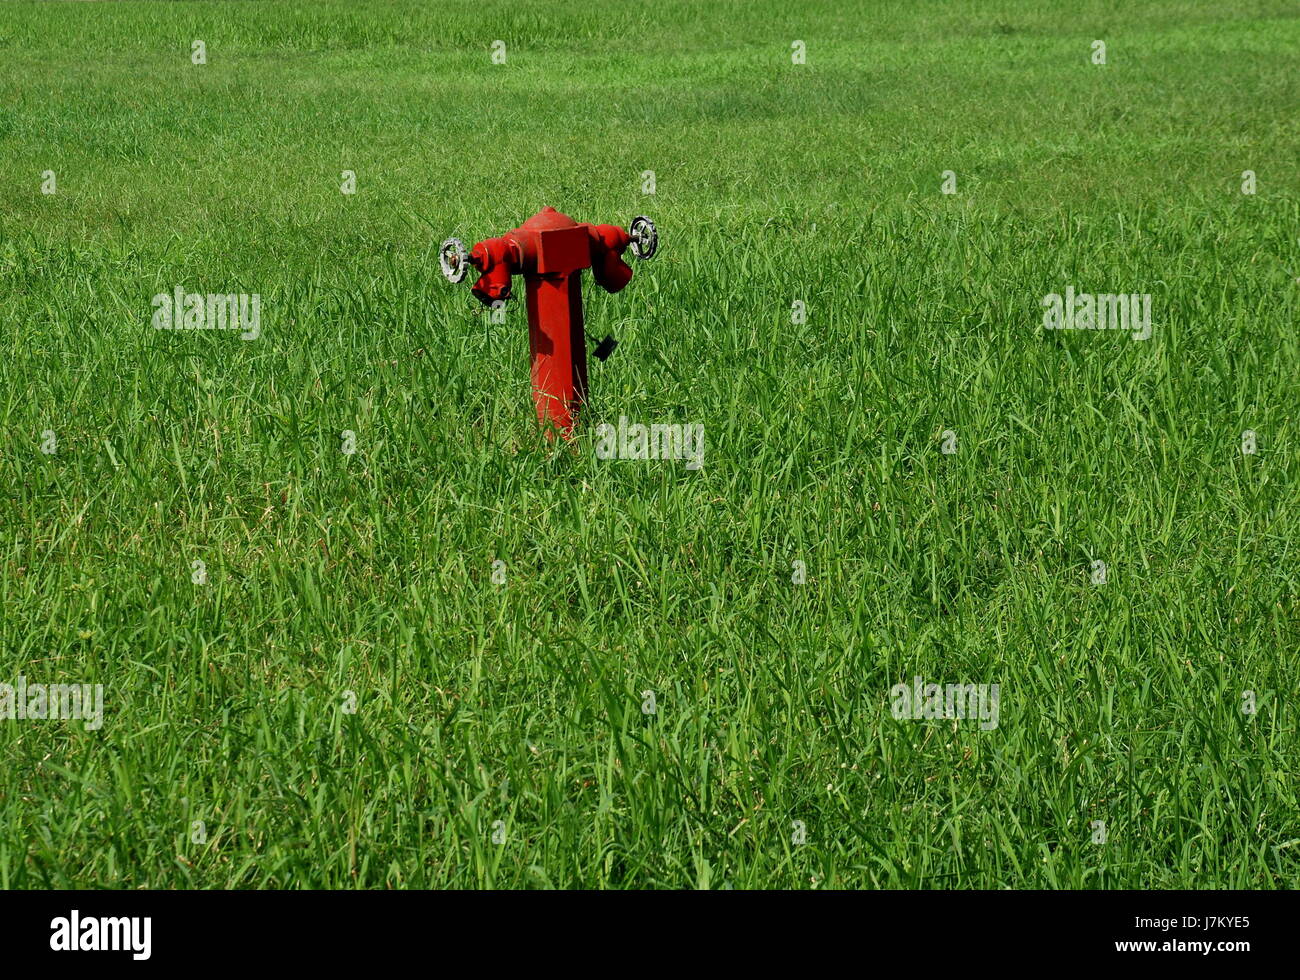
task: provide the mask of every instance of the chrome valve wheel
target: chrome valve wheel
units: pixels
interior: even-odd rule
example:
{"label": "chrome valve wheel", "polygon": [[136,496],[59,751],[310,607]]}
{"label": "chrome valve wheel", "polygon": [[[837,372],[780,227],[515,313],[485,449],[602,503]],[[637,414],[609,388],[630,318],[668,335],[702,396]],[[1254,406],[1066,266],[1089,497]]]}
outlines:
{"label": "chrome valve wheel", "polygon": [[658,236],[655,224],[648,216],[637,216],[632,221],[629,227],[629,234],[632,240],[630,246],[633,256],[639,260],[645,260],[654,256],[658,247]]}
{"label": "chrome valve wheel", "polygon": [[448,281],[454,284],[461,282],[465,277],[469,268],[468,253],[462,241],[455,237],[446,239],[441,245],[439,255],[441,270]]}

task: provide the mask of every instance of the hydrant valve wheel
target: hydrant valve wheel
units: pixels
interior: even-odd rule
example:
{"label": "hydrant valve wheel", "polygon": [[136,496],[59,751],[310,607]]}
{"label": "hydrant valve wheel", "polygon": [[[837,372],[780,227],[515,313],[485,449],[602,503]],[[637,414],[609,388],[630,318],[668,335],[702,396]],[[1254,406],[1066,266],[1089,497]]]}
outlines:
{"label": "hydrant valve wheel", "polygon": [[658,244],[658,238],[656,226],[650,218],[645,216],[637,216],[632,221],[629,228],[629,234],[632,240],[630,247],[634,257],[641,261],[653,257],[657,250]]}
{"label": "hydrant valve wheel", "polygon": [[462,241],[453,237],[444,241],[440,248],[440,263],[442,271],[447,280],[454,284],[463,282],[469,268],[468,253]]}

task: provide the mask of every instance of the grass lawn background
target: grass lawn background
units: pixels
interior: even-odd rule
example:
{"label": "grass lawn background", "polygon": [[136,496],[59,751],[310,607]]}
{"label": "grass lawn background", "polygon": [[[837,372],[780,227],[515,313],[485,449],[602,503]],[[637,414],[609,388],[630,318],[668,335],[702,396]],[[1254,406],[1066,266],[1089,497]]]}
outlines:
{"label": "grass lawn background", "polygon": [[[103,683],[104,728],[59,721],[0,721],[0,887],[1294,887],[1300,874],[1298,455],[1300,432],[1300,16],[1289,2],[714,3],[6,3],[0,6],[0,683]],[[533,430],[523,309],[498,326],[437,270],[438,242],[500,235],[548,203],[584,222],[655,217],[662,248],[618,297],[585,285],[589,334],[617,336],[619,351],[591,369],[593,394],[576,448],[541,446]],[[1153,294],[1153,337],[1043,331],[1041,298],[1066,289]],[[705,467],[594,459],[591,429],[619,418],[705,425]],[[261,294],[262,336],[152,330],[150,297],[174,289]],[[1000,727],[893,719],[888,690],[918,675],[932,682],[1000,683]],[[341,171],[356,171],[357,194],[340,194]]]}

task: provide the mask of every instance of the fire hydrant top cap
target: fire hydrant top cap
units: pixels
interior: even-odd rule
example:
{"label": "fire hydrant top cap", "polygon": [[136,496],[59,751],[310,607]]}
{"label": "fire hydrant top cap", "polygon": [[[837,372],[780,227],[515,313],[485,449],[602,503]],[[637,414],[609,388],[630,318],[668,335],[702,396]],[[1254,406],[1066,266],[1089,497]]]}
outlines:
{"label": "fire hydrant top cap", "polygon": [[522,227],[528,229],[544,230],[575,227],[577,223],[569,216],[557,211],[553,207],[547,206],[525,222]]}

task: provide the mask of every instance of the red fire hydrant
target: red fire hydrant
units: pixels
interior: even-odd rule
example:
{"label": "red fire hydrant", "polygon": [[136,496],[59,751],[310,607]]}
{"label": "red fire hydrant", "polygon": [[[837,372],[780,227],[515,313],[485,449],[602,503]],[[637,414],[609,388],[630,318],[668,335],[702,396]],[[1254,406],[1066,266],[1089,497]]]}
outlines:
{"label": "red fire hydrant", "polygon": [[[629,247],[636,259],[648,259],[657,252],[658,239],[654,223],[648,217],[637,216],[626,231],[617,226],[581,224],[547,206],[520,227],[504,235],[478,242],[468,254],[459,238],[447,239],[440,248],[440,263],[445,277],[454,284],[463,281],[470,265],[481,273],[471,292],[490,307],[511,297],[512,276],[522,274],[525,280],[531,356],[532,387],[539,421],[544,427],[555,426],[567,438],[571,435],[576,413],[587,394],[587,366],[581,291],[581,271],[590,268],[597,283],[612,294],[626,286],[634,273],[621,257]],[[616,342],[608,335],[593,352],[603,361],[612,351]]]}

